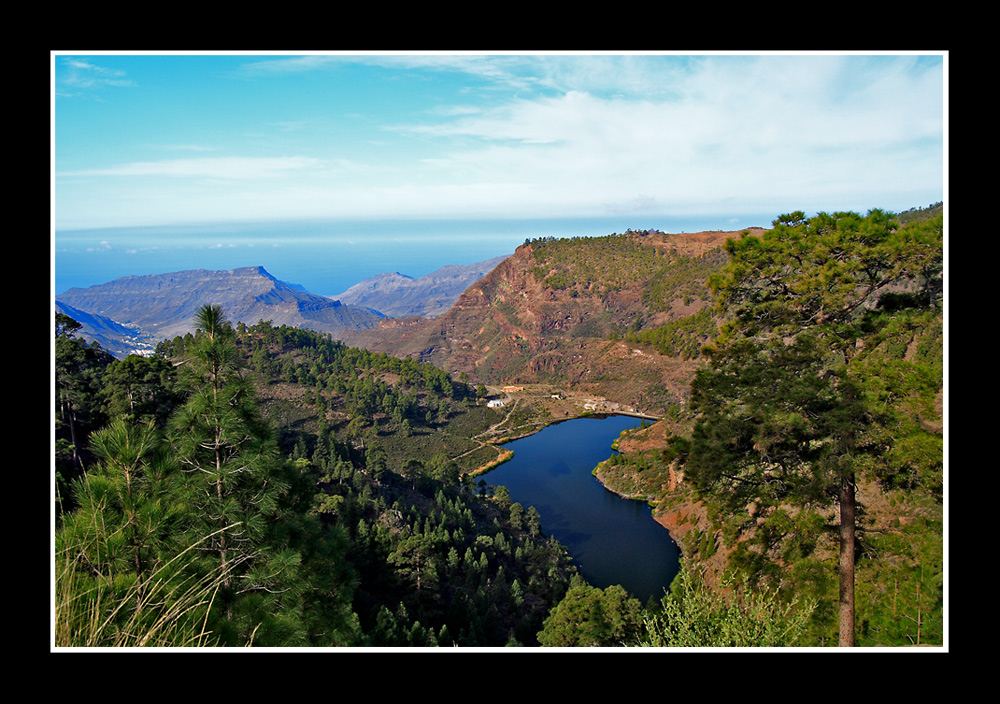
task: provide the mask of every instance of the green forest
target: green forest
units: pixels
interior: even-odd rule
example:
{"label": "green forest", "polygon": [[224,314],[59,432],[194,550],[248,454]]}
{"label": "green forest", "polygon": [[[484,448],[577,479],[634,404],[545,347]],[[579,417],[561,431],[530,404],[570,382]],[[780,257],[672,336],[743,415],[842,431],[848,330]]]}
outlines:
{"label": "green forest", "polygon": [[[649,501],[661,510],[703,515],[680,540],[688,569],[716,575],[716,580],[744,580],[752,589],[771,588],[787,599],[810,599],[816,606],[804,625],[801,642],[812,645],[873,646],[940,645],[944,642],[944,330],[943,219],[940,204],[923,211],[909,211],[905,226],[886,212],[821,214],[807,219],[801,211],[781,217],[766,234],[727,241],[728,265],[710,277],[717,333],[697,353],[704,362],[692,383],[691,403],[667,417],[671,434],[658,447],[614,455],[599,468],[602,481],[613,491]],[[683,478],[672,491],[666,488],[678,474]]]}
{"label": "green forest", "polygon": [[[489,408],[465,375],[454,376],[426,363],[348,347],[327,335],[263,322],[234,324],[212,304],[199,309],[196,333],[161,342],[154,356],[117,359],[79,337],[80,323],[58,313],[55,318],[54,637],[55,647],[302,647],[306,648],[824,646],[857,645],[910,645],[914,613],[922,645],[943,639],[943,444],[939,405],[943,386],[943,250],[941,217],[899,225],[888,213],[785,215],[763,236],[731,240],[724,257],[684,266],[710,269],[709,286],[690,290],[715,300],[712,316],[702,312],[685,339],[712,339],[697,352],[705,361],[669,446],[644,458],[636,494],[652,502],[688,500],[705,504],[714,529],[684,548],[685,566],[664,598],[641,604],[620,588],[587,585],[562,545],[546,536],[539,514],[477,472],[498,458],[497,448],[475,439],[505,412]],[[569,268],[547,285],[610,286],[605,274]],[[687,479],[673,497],[657,495],[655,474],[673,470]],[[663,272],[657,284],[673,292],[692,286],[686,274]],[[712,578],[701,561],[727,553],[727,568]],[[625,453],[608,461],[623,470],[640,460]]]}

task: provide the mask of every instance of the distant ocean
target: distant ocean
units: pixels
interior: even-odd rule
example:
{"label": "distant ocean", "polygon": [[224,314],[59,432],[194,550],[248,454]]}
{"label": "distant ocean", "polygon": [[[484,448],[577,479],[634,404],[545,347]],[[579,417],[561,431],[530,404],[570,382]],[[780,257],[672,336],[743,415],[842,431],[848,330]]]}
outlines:
{"label": "distant ocean", "polygon": [[707,230],[730,230],[758,225],[767,227],[774,216],[649,217],[632,215],[618,217],[545,219],[463,220],[295,221],[114,228],[55,231],[53,246],[54,258],[53,285],[55,295],[74,287],[87,287],[131,275],[159,274],[192,269],[224,270],[259,265],[281,281],[299,285],[316,294],[333,296],[368,277],[389,271],[417,278],[446,265],[468,265],[512,252],[527,239],[542,237],[600,236],[631,229],[656,229],[673,233]]}

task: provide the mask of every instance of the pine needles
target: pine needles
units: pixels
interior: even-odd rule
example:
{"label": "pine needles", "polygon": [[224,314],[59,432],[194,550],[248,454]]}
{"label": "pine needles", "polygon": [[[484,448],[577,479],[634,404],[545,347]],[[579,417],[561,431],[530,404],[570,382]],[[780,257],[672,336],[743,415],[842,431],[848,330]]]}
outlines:
{"label": "pine needles", "polygon": [[141,592],[136,583],[102,575],[92,569],[79,546],[67,545],[56,555],[54,630],[53,646],[61,648],[214,647],[217,641],[207,624],[207,618],[220,588],[236,564],[231,563],[200,576],[188,569],[189,552],[196,548],[196,543],[159,567],[143,582]]}

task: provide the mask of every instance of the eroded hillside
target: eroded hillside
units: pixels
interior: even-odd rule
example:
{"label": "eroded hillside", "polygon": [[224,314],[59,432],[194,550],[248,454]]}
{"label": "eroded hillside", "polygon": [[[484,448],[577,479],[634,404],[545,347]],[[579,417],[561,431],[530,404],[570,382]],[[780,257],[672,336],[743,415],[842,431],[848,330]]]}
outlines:
{"label": "eroded hillside", "polygon": [[351,333],[345,342],[375,350],[419,358],[455,373],[466,372],[472,380],[490,383],[552,383],[615,400],[651,414],[661,414],[673,404],[684,404],[697,360],[661,353],[639,334],[692,316],[707,306],[706,276],[724,265],[723,242],[742,233],[717,231],[686,234],[630,231],[596,238],[544,239],[530,240],[481,280],[465,291],[449,312],[433,320],[406,319],[387,321],[370,330]]}

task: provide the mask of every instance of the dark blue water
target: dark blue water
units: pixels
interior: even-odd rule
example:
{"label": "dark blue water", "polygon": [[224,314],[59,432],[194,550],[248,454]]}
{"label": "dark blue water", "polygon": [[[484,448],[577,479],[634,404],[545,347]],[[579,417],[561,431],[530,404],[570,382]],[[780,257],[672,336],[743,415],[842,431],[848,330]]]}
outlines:
{"label": "dark blue water", "polygon": [[564,544],[589,584],[602,588],[618,583],[644,603],[651,596],[660,598],[678,571],[680,554],[667,530],[654,521],[650,507],[642,502],[623,499],[604,488],[592,474],[594,467],[612,454],[611,444],[622,430],[638,426],[641,421],[628,415],[576,419],[549,426],[537,434],[508,443],[504,446],[514,452],[514,458],[490,473],[487,480],[490,484],[506,486],[514,501],[538,509],[544,531]]}

